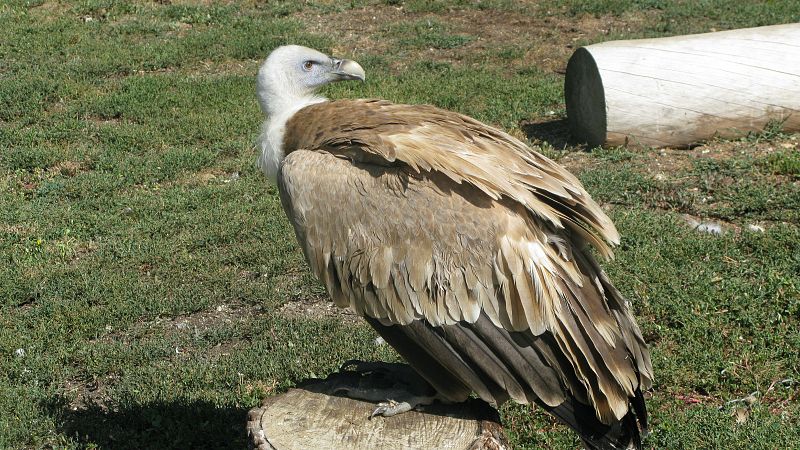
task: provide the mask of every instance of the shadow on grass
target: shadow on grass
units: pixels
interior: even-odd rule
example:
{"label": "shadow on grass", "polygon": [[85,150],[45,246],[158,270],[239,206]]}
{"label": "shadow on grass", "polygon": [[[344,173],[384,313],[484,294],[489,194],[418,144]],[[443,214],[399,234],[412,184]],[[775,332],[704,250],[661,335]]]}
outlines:
{"label": "shadow on grass", "polygon": [[83,409],[73,410],[63,398],[57,397],[47,406],[55,417],[58,431],[85,445],[92,444],[100,448],[127,449],[175,449],[179,448],[228,449],[237,449],[247,448],[246,429],[247,412],[244,408],[218,407],[205,401],[154,403],[116,411],[112,411],[93,405]]}
{"label": "shadow on grass", "polygon": [[533,122],[525,121],[520,125],[527,138],[533,142],[547,142],[555,149],[563,149],[568,146],[575,144],[570,134],[568,126],[568,122],[566,118],[555,120],[544,122]]}

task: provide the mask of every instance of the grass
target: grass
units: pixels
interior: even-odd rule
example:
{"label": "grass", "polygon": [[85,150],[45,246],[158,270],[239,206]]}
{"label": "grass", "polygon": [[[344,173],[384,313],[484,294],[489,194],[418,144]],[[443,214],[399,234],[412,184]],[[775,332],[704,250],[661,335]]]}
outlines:
{"label": "grass", "polygon": [[428,19],[414,22],[403,22],[395,24],[390,27],[390,34],[397,36],[395,40],[396,44],[400,47],[425,49],[429,48],[442,49],[450,49],[462,46],[473,39],[469,36],[449,33],[445,25],[435,20]]}
{"label": "grass", "polygon": [[[565,57],[559,52],[531,59],[529,35],[492,40],[473,18],[497,12],[505,20],[491,27],[513,26],[514,20],[546,20],[581,29],[582,23],[625,24],[625,36],[653,36],[800,20],[797,2],[594,2],[559,0],[538,4],[499,1],[481,2],[247,2],[237,5],[184,2],[53,2],[13,0],[0,5],[0,325],[0,448],[243,448],[245,413],[265,396],[285,390],[306,377],[327,375],[349,358],[397,360],[389,349],[373,345],[374,334],[365,325],[322,314],[290,315],[282,306],[326,301],[323,289],[309,274],[274,190],[254,168],[254,140],[262,120],[253,93],[253,76],[262,58],[277,44],[293,42],[356,57],[369,72],[369,83],[331,86],[330,97],[381,97],[400,102],[431,103],[475,116],[524,138],[519,122],[563,117],[562,77],[538,62]],[[651,448],[794,448],[800,439],[800,363],[800,188],[798,184],[798,138],[772,126],[761,134],[682,151],[558,148],[543,144],[542,150],[572,169],[610,213],[624,236],[615,261],[605,264],[613,280],[630,299],[652,351],[657,378],[649,402],[654,430],[646,443]],[[534,408],[506,404],[502,417],[517,448],[579,448],[574,435]],[[402,19],[364,34],[366,45],[356,44],[342,18],[368,7],[370,18],[402,8]],[[727,231],[722,237],[699,233],[685,226],[683,214],[722,221]],[[546,51],[565,51],[573,37],[556,33],[537,41]],[[754,392],[758,399],[737,423],[735,400]],[[586,43],[609,38],[599,31],[579,36]],[[753,223],[765,227],[763,233],[748,230]],[[539,22],[532,33],[550,26]]]}

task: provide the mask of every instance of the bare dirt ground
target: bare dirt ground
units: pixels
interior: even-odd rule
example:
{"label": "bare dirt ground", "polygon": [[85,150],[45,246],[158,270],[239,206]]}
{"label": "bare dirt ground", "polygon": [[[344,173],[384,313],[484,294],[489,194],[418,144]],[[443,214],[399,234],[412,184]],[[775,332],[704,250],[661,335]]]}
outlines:
{"label": "bare dirt ground", "polygon": [[330,299],[326,298],[311,298],[292,300],[284,304],[280,309],[280,313],[288,317],[317,318],[333,318],[339,320],[344,323],[355,323],[361,321],[360,316],[348,309],[338,308]]}
{"label": "bare dirt ground", "polygon": [[[512,64],[519,65],[535,65],[546,71],[563,73],[568,59],[577,44],[596,41],[611,33],[625,33],[635,30],[651,19],[652,13],[625,14],[621,16],[608,15],[599,17],[585,15],[569,19],[555,15],[553,11],[542,10],[535,4],[531,4],[528,11],[500,11],[458,10],[429,13],[408,12],[401,6],[376,6],[327,15],[300,14],[296,16],[305,22],[313,32],[336,36],[338,44],[333,50],[342,53],[394,54],[393,39],[386,39],[391,23],[430,21],[430,26],[445,25],[450,33],[468,35],[474,38],[465,44],[456,48],[441,49],[433,48],[411,50],[403,53],[403,60],[412,61],[421,57],[456,64],[484,64],[483,60],[475,61],[475,55],[482,55],[489,51],[499,52],[505,49],[523,49],[520,54],[515,53]],[[404,63],[398,62],[393,66],[398,70],[403,68]]]}
{"label": "bare dirt ground", "polygon": [[[674,173],[691,168],[694,160],[700,159],[727,160],[736,157],[746,156],[753,158],[761,158],[780,151],[800,149],[800,138],[794,135],[762,142],[734,141],[710,141],[689,149],[662,148],[648,151],[648,158],[642,160],[641,168],[643,172],[660,181],[669,179]],[[574,173],[578,173],[590,164],[597,163],[586,151],[572,151],[559,158],[558,162]]]}

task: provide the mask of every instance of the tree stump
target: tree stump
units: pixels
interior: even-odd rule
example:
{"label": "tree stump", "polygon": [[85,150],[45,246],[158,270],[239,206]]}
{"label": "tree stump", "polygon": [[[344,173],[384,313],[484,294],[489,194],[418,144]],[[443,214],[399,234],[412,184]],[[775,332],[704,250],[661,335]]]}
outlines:
{"label": "tree stump", "polygon": [[[344,397],[342,392],[351,387],[373,389],[377,392],[387,391],[385,374],[349,372],[338,372],[323,380],[317,379],[309,380],[283,394],[266,398],[260,407],[251,409],[248,415],[247,431],[251,449],[264,450],[346,449],[350,450],[415,449],[500,450],[509,448],[496,410],[481,400],[473,399],[457,404],[437,403],[424,407],[424,411],[411,411],[387,418],[381,417],[369,418],[376,404]],[[385,364],[391,371],[399,364]]]}
{"label": "tree stump", "polygon": [[633,144],[661,147],[665,146],[684,147],[715,137],[736,137],[751,131],[761,131],[770,121],[781,122],[785,131],[800,131],[800,23],[651,39],[612,41],[586,46],[575,51],[566,68],[565,95],[569,126],[573,137],[592,146],[602,145],[609,146]]}

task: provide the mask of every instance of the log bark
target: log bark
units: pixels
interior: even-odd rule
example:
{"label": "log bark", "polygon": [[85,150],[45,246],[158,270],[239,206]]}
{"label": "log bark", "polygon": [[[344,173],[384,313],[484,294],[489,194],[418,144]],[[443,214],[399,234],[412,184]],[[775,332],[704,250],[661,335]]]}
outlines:
{"label": "log bark", "polygon": [[482,400],[472,399],[464,403],[448,405],[436,403],[426,407],[424,411],[412,411],[386,418],[382,417],[369,418],[376,404],[344,397],[342,393],[344,386],[379,389],[386,388],[384,383],[371,374],[358,374],[354,372],[340,372],[332,375],[324,380],[309,380],[300,387],[279,395],[266,398],[260,407],[251,409],[248,415],[247,430],[251,449],[266,450],[346,449],[350,450],[415,449],[499,450],[510,448],[502,431],[497,412]]}
{"label": "log bark", "polygon": [[685,147],[717,136],[731,138],[752,131],[760,131],[771,121],[781,121],[784,131],[800,131],[800,24],[781,25],[654,39],[612,41],[579,48],[571,57],[566,70],[565,93],[569,126],[573,137],[592,146],[636,144],[659,147]]}

